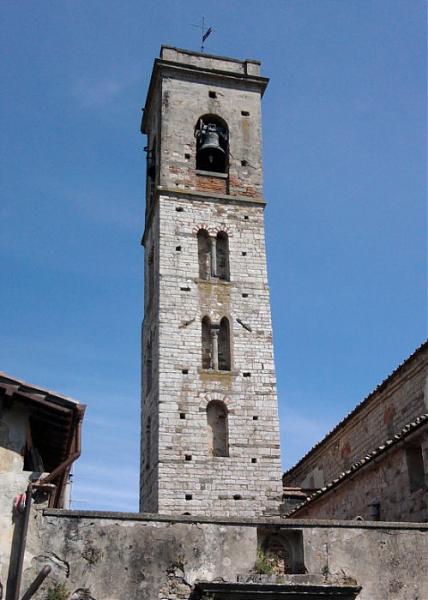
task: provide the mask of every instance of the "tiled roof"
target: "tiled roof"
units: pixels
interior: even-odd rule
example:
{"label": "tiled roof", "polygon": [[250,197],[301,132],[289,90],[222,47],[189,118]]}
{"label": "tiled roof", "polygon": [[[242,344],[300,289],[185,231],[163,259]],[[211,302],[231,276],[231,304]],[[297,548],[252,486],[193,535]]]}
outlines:
{"label": "tiled roof", "polygon": [[70,408],[80,403],[75,400],[52,391],[29,384],[22,380],[17,379],[1,371],[0,372],[0,389],[6,396],[10,396],[16,394],[31,401],[37,398],[41,400],[51,402],[54,404],[62,405]]}
{"label": "tiled roof", "polygon": [[325,435],[323,439],[318,442],[293,466],[283,473],[283,479],[292,472],[330,438],[347,422],[366,405],[380,392],[384,390],[394,377],[398,375],[411,361],[428,349],[428,340],[426,340],[404,361],[391,373],[367,396],[349,413],[335,425],[333,429]]}
{"label": "tiled roof", "polygon": [[374,450],[368,453],[361,459],[352,464],[350,468],[343,472],[336,478],[323,487],[312,494],[302,503],[293,508],[292,510],[285,514],[286,517],[291,516],[301,509],[317,499],[335,487],[341,484],[342,482],[372,461],[380,455],[386,452],[419,428],[428,423],[428,413],[418,416],[414,421],[405,426],[396,434]]}

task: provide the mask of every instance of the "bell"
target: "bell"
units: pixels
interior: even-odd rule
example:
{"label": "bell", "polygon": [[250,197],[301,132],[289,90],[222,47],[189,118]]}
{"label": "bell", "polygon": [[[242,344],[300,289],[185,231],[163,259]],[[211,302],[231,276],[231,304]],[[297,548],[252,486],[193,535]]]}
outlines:
{"label": "bell", "polygon": [[198,162],[199,166],[202,170],[219,171],[219,172],[224,171],[226,154],[224,149],[221,147],[219,135],[216,124],[209,124],[203,128],[201,134],[202,142],[198,150]]}

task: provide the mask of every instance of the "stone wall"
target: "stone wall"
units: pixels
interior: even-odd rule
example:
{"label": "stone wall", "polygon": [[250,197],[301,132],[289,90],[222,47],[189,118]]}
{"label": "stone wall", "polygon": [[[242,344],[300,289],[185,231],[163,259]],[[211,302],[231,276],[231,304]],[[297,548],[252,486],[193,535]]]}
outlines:
{"label": "stone wall", "polygon": [[[266,510],[276,511],[281,495],[280,482],[281,478],[278,421],[271,321],[264,246],[263,209],[259,206],[248,206],[200,200],[190,203],[184,198],[162,196],[160,200],[160,274],[160,326],[159,375],[161,427],[160,440],[159,490],[164,512],[177,513],[254,516]],[[228,232],[231,281],[200,281],[198,270],[197,230],[203,226],[214,237],[219,229]],[[232,371],[205,370],[201,368],[201,321],[206,314],[213,323],[219,323],[223,316],[228,316],[231,328]],[[227,408],[229,425],[229,457],[209,457],[208,448],[206,407],[211,400],[223,401]],[[186,494],[192,494],[192,501],[185,501]],[[182,251],[174,252],[178,245]]]}
{"label": "stone wall", "polygon": [[[359,515],[366,520],[376,519],[401,522],[402,521],[428,522],[428,432],[421,434],[408,440],[406,445],[400,445],[390,450],[377,460],[371,462],[337,486],[332,488],[320,496],[313,499],[305,506],[293,513],[293,517],[301,518],[342,519],[353,519]],[[408,449],[419,447],[422,451],[425,467],[425,477],[413,489],[409,478]]]}
{"label": "stone wall", "polygon": [[[171,518],[152,515],[131,515],[58,511],[46,511],[44,516],[39,512],[31,518],[25,562],[23,592],[45,563],[52,567],[52,572],[34,599],[45,600],[48,589],[64,583],[70,599],[115,600],[188,600],[197,581],[249,582],[272,581],[282,584],[355,585],[363,586],[357,600],[414,600],[428,597],[428,583],[425,558],[428,551],[428,526],[386,523],[328,522],[285,520],[277,518],[253,520]],[[299,573],[266,572],[266,564],[260,563],[260,549],[265,538],[272,534],[289,541],[299,556]]]}
{"label": "stone wall", "polygon": [[289,486],[300,486],[304,488],[320,488],[337,477],[353,463],[363,458],[366,453],[371,451],[388,439],[417,417],[428,412],[427,380],[428,368],[428,345],[426,343],[418,350],[407,361],[376,390],[341,424],[294,467],[284,474],[284,485]]}
{"label": "stone wall", "polygon": [[24,466],[24,457],[29,427],[29,411],[16,403],[11,404],[0,398],[0,473],[11,472],[18,473],[22,471]]}

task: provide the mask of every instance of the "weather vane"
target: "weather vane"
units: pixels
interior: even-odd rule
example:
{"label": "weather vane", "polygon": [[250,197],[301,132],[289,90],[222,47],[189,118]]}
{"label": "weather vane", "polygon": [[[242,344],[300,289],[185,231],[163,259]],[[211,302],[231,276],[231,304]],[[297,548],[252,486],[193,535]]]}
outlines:
{"label": "weather vane", "polygon": [[205,29],[205,19],[203,16],[202,19],[201,26],[199,25],[192,24],[193,27],[200,27],[201,29],[201,52],[204,52],[204,43],[211,33],[214,31],[212,27],[207,27],[209,28]]}

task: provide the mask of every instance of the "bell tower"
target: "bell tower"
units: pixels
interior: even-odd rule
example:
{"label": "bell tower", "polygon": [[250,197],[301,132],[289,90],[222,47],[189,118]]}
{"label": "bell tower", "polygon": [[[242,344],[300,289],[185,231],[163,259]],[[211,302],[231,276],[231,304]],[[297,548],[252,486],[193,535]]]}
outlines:
{"label": "bell tower", "polygon": [[264,236],[261,147],[261,98],[269,80],[260,76],[260,64],[253,60],[237,60],[162,46],[160,58],[155,60],[142,122],[142,133],[147,135],[147,182],[146,186],[144,319],[142,333],[142,427],[140,511],[215,516],[256,516],[277,512],[282,495],[278,418],[269,293],[267,278]]}

